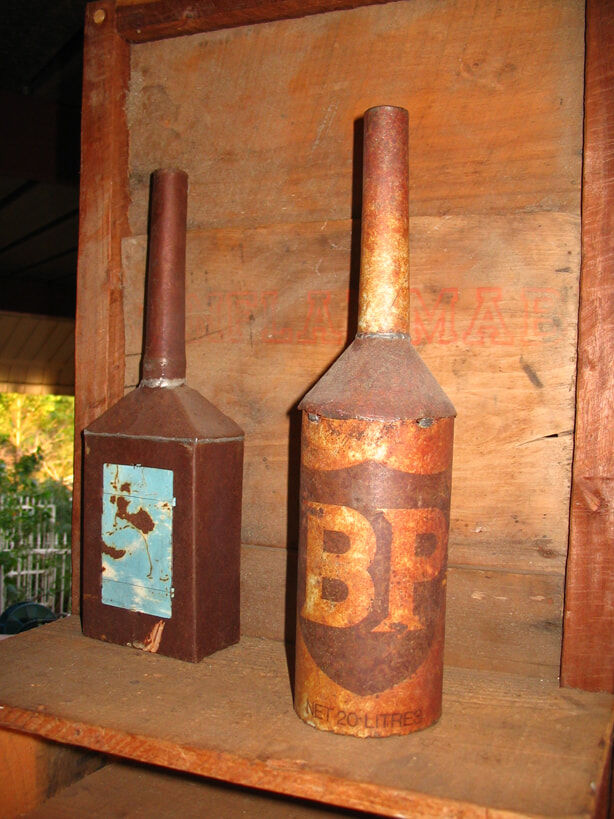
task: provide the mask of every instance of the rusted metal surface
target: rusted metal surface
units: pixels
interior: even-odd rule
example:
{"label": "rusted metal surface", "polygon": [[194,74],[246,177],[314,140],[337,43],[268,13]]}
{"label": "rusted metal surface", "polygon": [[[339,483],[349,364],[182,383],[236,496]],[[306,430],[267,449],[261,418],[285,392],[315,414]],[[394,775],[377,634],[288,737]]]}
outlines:
{"label": "rusted metal surface", "polygon": [[391,106],[381,106],[367,110],[364,117],[363,190],[358,333],[409,334],[409,294],[408,261],[409,225],[408,206],[408,114],[405,109]]}
{"label": "rusted metal surface", "polygon": [[385,736],[408,733],[431,725],[441,714],[446,575],[453,443],[454,408],[412,346],[408,331],[407,113],[401,109],[385,107],[368,111],[365,117],[365,167],[363,199],[362,270],[358,337],[302,400],[301,525],[299,545],[295,709],[301,718],[319,729],[359,736]]}
{"label": "rusted metal surface", "polygon": [[375,420],[423,419],[424,424],[430,419],[455,415],[454,407],[412,345],[409,336],[391,338],[378,335],[365,337],[358,336],[303,399],[300,407],[308,412],[320,413],[331,418],[361,418]]}
{"label": "rusted metal surface", "polygon": [[154,175],[143,375],[140,385],[84,430],[83,555],[83,631],[88,636],[193,661],[239,640],[239,565],[243,435],[240,428],[198,393],[185,385],[185,234],[187,179],[182,171],[160,171]]}

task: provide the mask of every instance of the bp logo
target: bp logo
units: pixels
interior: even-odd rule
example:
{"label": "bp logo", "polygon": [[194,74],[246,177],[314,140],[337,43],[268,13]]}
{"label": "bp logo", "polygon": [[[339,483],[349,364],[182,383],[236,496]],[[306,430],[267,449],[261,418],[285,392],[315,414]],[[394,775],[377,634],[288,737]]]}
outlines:
{"label": "bp logo", "polygon": [[446,565],[448,521],[440,507],[398,508],[378,507],[362,502],[359,509],[349,505],[308,500],[303,505],[302,538],[299,583],[299,615],[301,631],[310,654],[322,671],[343,688],[362,696],[384,691],[414,674],[427,657],[443,610],[443,583]]}

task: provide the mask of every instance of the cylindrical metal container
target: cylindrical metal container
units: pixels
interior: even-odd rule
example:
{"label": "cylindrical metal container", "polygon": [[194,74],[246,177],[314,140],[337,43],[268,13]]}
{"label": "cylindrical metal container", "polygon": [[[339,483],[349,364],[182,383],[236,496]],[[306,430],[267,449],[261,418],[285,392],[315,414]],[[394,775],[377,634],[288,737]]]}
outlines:
{"label": "cylindrical metal container", "polygon": [[295,709],[302,719],[319,729],[365,737],[404,734],[427,727],[440,717],[446,574],[452,461],[454,407],[414,349],[409,336],[408,229],[408,115],[404,109],[383,105],[365,113],[361,263],[358,332],[355,340],[302,400],[301,524],[300,528],[295,689]]}
{"label": "cylindrical metal container", "polygon": [[153,175],[142,378],[139,385],[84,430],[83,549],[82,629],[86,635],[193,662],[239,639],[239,570],[243,435],[241,428],[185,383],[185,275],[187,175],[179,170],[159,170]]}

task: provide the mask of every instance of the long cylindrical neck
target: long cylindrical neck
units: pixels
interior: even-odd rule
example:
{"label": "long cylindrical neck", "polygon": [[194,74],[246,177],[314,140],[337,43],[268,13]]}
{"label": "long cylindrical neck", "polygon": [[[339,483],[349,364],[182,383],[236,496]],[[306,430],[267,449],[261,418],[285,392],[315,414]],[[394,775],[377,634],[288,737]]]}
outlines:
{"label": "long cylindrical neck", "polygon": [[364,144],[361,257],[358,327],[358,335],[409,336],[409,288],[408,267],[409,245],[408,194],[408,114],[405,109],[391,106],[380,106],[369,109],[364,115]]}
{"label": "long cylindrical neck", "polygon": [[185,381],[186,368],[185,345],[185,264],[188,179],[185,172],[173,169],[154,171],[152,183],[146,311],[141,386],[176,386]]}

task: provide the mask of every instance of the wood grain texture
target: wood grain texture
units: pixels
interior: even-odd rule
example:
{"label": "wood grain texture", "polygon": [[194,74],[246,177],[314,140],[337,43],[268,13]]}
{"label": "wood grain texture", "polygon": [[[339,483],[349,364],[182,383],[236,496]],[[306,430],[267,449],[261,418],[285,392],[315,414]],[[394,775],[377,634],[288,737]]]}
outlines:
{"label": "wood grain texture", "polygon": [[[189,216],[192,232],[220,232],[219,248],[193,274],[206,280],[210,266],[219,278],[210,300],[195,309],[195,325],[211,312],[232,317],[217,323],[218,347],[253,344],[268,360],[264,405],[250,406],[252,428],[267,428],[276,393],[304,376],[304,361],[287,347],[288,327],[324,369],[344,342],[352,319],[335,324],[330,315],[344,316],[345,294],[333,287],[341,274],[311,254],[311,275],[329,297],[317,296],[296,324],[291,280],[280,275],[277,295],[258,290],[257,278],[222,279],[222,255],[228,253],[234,270],[249,270],[238,233],[287,229],[291,240],[269,248],[269,265],[283,271],[279,250],[307,247],[295,239],[294,224],[344,222],[360,211],[355,174],[361,147],[353,123],[368,105],[387,102],[408,106],[412,123],[412,214],[430,218],[526,217],[522,270],[531,244],[558,247],[572,236],[529,220],[544,213],[576,225],[571,264],[558,261],[558,249],[552,249],[553,271],[566,279],[555,295],[540,290],[526,300],[535,314],[527,326],[546,355],[514,359],[523,377],[510,386],[506,344],[499,344],[477,390],[489,380],[507,395],[506,413],[486,401],[493,427],[492,445],[508,440],[510,418],[538,434],[522,444],[532,454],[519,464],[544,480],[522,503],[517,541],[493,539],[480,519],[452,544],[456,560],[473,565],[451,570],[451,611],[461,600],[464,618],[451,623],[449,651],[467,644],[453,660],[462,664],[473,654],[493,670],[523,646],[526,664],[539,651],[550,665],[561,628],[551,617],[559,602],[566,518],[552,486],[561,480],[568,492],[571,427],[559,425],[573,390],[573,374],[564,392],[562,375],[573,368],[573,330],[564,317],[561,356],[547,338],[557,331],[558,306],[571,310],[577,294],[584,3],[576,1],[500,4],[412,1],[134,46],[128,112],[131,131],[130,220],[136,234],[145,233],[148,175],[157,165],[178,164],[189,170],[195,195]],[[2,691],[17,667],[38,680],[40,662],[50,675],[44,694],[13,681],[0,720],[21,730],[207,775],[345,805],[410,816],[592,815],[598,808],[594,793],[603,793],[611,728],[611,699],[556,688],[556,681],[448,667],[444,719],[433,731],[411,738],[411,746],[328,746],[290,713],[288,678],[282,646],[250,639],[184,677],[186,666],[113,647],[86,648],[75,623],[47,627],[66,634],[40,647],[35,634],[25,635],[24,653],[4,655]],[[570,557],[568,606],[577,627],[562,669],[608,668],[611,624],[607,621],[611,568],[602,549],[592,563],[583,547]],[[83,325],[100,312],[99,342],[82,347],[89,399],[102,395],[95,368],[105,333],[111,340],[102,384],[132,384],[139,350],[128,348],[126,380],[116,380],[119,342],[107,309],[111,292],[102,287],[110,246],[124,231],[125,187],[117,185],[101,236],[91,247]],[[611,2],[590,2],[587,78],[601,76],[587,95],[587,176],[595,185],[591,201],[611,183],[611,136],[590,142],[591,127],[601,128],[612,94],[604,50],[594,42],[610,40]],[[290,416],[266,438],[255,439],[249,482],[273,497],[266,515],[282,516],[270,545],[289,541],[297,487],[284,471],[297,465]],[[248,402],[260,377],[219,359],[219,369],[195,352],[212,341],[195,333],[189,372],[221,394],[220,406]],[[583,502],[591,513],[573,511],[575,525],[585,516],[600,545],[611,541],[607,469],[596,471],[594,454],[581,478],[590,480]],[[422,291],[423,354],[438,376],[437,332],[450,345],[450,324],[437,325],[438,290]],[[484,473],[480,487],[500,524],[510,503],[504,487],[516,464],[502,457],[501,466]],[[244,563],[246,582],[266,597],[259,628],[287,606],[287,593],[263,588],[254,555]],[[506,286],[516,283],[516,247],[500,230],[477,268],[499,258]],[[593,388],[611,387],[597,348],[585,345],[585,376],[595,354],[598,377],[584,392],[593,420],[606,418],[606,405],[595,406]],[[601,203],[583,233],[584,253],[595,240],[608,267],[611,255]],[[605,276],[582,297],[593,319],[612,321]],[[490,327],[463,326],[468,339],[505,341],[495,302],[489,302]],[[253,328],[263,313],[276,315],[268,342],[278,353],[267,353]],[[260,543],[268,523],[250,511],[250,541]],[[440,262],[466,248],[458,237],[439,246]],[[505,318],[518,328],[521,308],[505,295]],[[467,343],[458,361],[480,361]],[[253,269],[261,276],[267,253],[261,249]],[[535,510],[545,504],[546,524],[541,532]],[[179,684],[180,703],[168,703],[168,693]],[[251,492],[249,509],[262,503],[263,493]],[[352,255],[351,230],[345,229],[346,255]],[[588,434],[580,447],[593,452],[594,439]],[[459,474],[474,479],[470,459]],[[599,439],[612,449],[606,431],[597,427]],[[114,39],[121,63],[127,50]],[[123,122],[111,140],[124,140]],[[110,178],[122,164],[111,161]],[[533,286],[542,287],[540,267]]]}
{"label": "wood grain texture", "polygon": [[260,815],[273,819],[303,819],[332,816],[355,816],[355,813],[342,809],[326,808],[315,803],[289,799],[249,789],[233,787],[207,781],[199,777],[127,763],[112,762],[99,771],[67,788],[25,815],[28,819],[81,819],[85,816],[95,819],[112,819],[117,816],[126,819],[174,819],[178,816],[188,819],[203,819],[207,817],[222,817],[226,819],[243,819]]}
{"label": "wood grain texture", "polygon": [[614,372],[612,368],[612,328],[614,324],[614,67],[610,56],[614,37],[614,3],[609,0],[591,0],[587,6],[587,41],[582,246],[583,257],[579,330],[577,409],[571,507],[571,520],[562,663],[562,680],[564,684],[592,690],[614,691],[614,496]]}
{"label": "wood grain texture", "polygon": [[75,377],[75,490],[73,501],[73,611],[79,611],[80,575],[80,524],[81,434],[84,427],[123,395],[124,371],[124,334],[122,301],[121,238],[129,234],[127,219],[127,169],[128,141],[124,108],[125,94],[129,71],[129,47],[115,31],[114,3],[110,0],[88,6],[85,24],[79,249],[77,295]]}
{"label": "wood grain texture", "polygon": [[504,571],[482,571],[452,566],[448,571],[445,660],[449,665],[484,670],[493,670],[556,681],[560,658],[563,581],[561,577],[531,573],[524,574]]}
{"label": "wood grain texture", "polygon": [[252,2],[244,0],[198,0],[188,3],[184,0],[118,0],[118,30],[128,41],[136,43],[177,36],[291,18],[296,18],[319,13],[354,8],[365,5],[390,2],[390,0],[270,0]]}
{"label": "wood grain texture", "polygon": [[[296,544],[299,448],[297,402],[354,335],[359,225],[362,147],[360,118],[367,107],[387,102],[408,108],[410,116],[410,176],[412,327],[415,343],[458,409],[450,550],[451,564],[527,576],[525,601],[531,597],[532,573],[563,577],[567,548],[576,343],[582,118],[583,4],[577,0],[509,5],[501,15],[490,2],[462,3],[411,0],[132,46],[127,115],[130,138],[130,221],[134,239],[125,241],[126,387],[134,386],[138,369],[149,174],[160,165],[182,167],[189,173],[188,304],[188,381],[243,426],[246,436],[242,541],[253,545],[280,546]],[[456,663],[500,657],[501,628],[481,631],[493,646],[454,654]],[[544,656],[554,678],[553,649],[560,642],[560,601],[542,619],[551,624]],[[513,615],[511,663],[518,662],[515,624]],[[534,605],[527,603],[519,621],[532,622]]]}
{"label": "wood grain texture", "polygon": [[9,730],[0,730],[0,819],[12,819],[33,808],[50,797],[58,791],[99,768],[103,763],[101,758],[96,754],[54,743],[40,738]]}
{"label": "wood grain texture", "polygon": [[[297,719],[293,712],[284,644],[245,638],[240,644],[194,665],[83,638],[76,617],[30,632],[0,645],[2,684],[0,725],[154,764],[311,799],[396,816],[500,817],[505,816],[591,816],[603,774],[612,722],[612,696],[559,689],[556,683],[497,673],[448,668],[444,685],[444,717],[432,729],[407,737],[363,741],[315,731]],[[36,680],[36,685],[23,686],[24,679]]]}
{"label": "wood grain texture", "polygon": [[131,224],[134,234],[145,233],[149,174],[161,164],[185,168],[190,178],[190,228],[266,225],[287,222],[346,219],[360,214],[360,125],[354,124],[371,105],[394,104],[408,108],[410,120],[410,214],[414,216],[525,211],[565,211],[579,215],[582,121],[583,4],[577,0],[552,0],[507,4],[504,12],[489,0],[466,2],[411,0],[143,44],[132,48],[132,71],[127,110],[130,130]]}
{"label": "wood grain texture", "polygon": [[[566,553],[571,450],[574,413],[575,335],[579,265],[579,222],[576,216],[542,213],[509,216],[419,217],[411,220],[411,330],[417,348],[457,408],[454,462],[450,558],[453,564],[563,574]],[[187,239],[188,381],[240,424],[246,433],[243,521],[243,542],[264,545],[295,545],[298,531],[297,511],[299,439],[297,403],[355,333],[357,255],[351,241],[358,228],[349,221],[190,231]],[[126,377],[130,387],[136,383],[141,346],[146,239],[140,235],[122,243],[125,273]]]}
{"label": "wood grain texture", "polygon": [[[522,574],[505,571],[486,571],[453,566],[448,569],[447,584],[446,630],[444,661],[452,666],[511,673],[551,680],[557,680],[560,662],[563,577],[546,574]],[[292,550],[244,545],[241,554],[241,592],[242,606],[241,629],[242,635],[294,642],[296,627],[296,553]]]}

